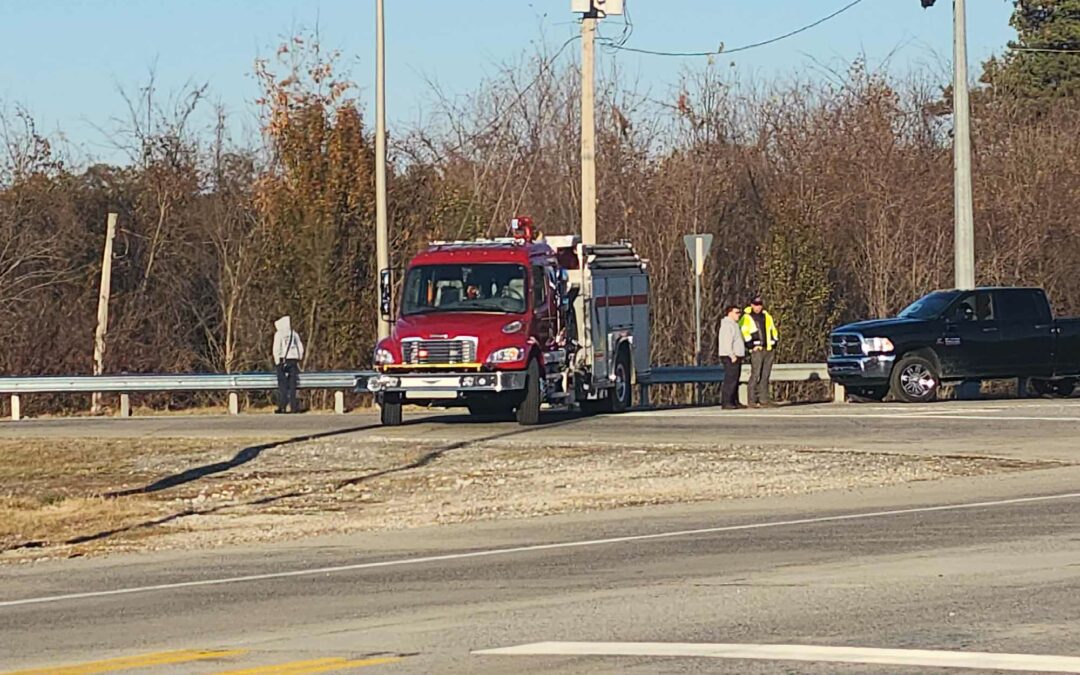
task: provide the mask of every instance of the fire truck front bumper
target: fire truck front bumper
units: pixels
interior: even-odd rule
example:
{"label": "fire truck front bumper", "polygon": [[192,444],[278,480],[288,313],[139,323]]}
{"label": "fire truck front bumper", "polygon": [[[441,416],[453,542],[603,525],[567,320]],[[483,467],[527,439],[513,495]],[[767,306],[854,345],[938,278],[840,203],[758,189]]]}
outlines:
{"label": "fire truck front bumper", "polygon": [[396,393],[403,394],[406,398],[418,399],[457,398],[460,394],[477,393],[498,393],[508,391],[518,391],[526,388],[526,371],[497,371],[492,372],[438,373],[380,373],[368,379],[367,389],[374,394]]}

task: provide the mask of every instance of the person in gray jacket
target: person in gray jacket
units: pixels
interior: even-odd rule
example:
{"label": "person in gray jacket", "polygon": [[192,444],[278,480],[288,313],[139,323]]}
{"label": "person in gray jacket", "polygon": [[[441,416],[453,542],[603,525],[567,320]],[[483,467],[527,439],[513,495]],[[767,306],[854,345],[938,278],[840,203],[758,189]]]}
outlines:
{"label": "person in gray jacket", "polygon": [[724,376],[721,392],[721,404],[723,409],[734,409],[742,407],[738,400],[738,387],[741,376],[741,363],[746,353],[745,343],[739,323],[742,312],[737,305],[731,305],[726,308],[725,315],[720,324],[718,347],[718,354],[724,369]]}
{"label": "person in gray jacket", "polygon": [[293,414],[300,411],[297,395],[298,376],[300,371],[299,364],[304,356],[304,347],[299,335],[291,327],[290,317],[286,315],[277,320],[274,325],[276,329],[273,346],[273,354],[278,380],[278,392],[276,413],[281,414],[287,412],[287,407]]}

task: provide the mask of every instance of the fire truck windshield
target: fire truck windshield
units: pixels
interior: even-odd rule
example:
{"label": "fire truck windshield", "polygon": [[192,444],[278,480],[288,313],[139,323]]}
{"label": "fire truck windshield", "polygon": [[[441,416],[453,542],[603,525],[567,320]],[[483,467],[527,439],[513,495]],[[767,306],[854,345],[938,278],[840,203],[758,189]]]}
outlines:
{"label": "fire truck windshield", "polygon": [[422,265],[411,268],[407,274],[402,301],[402,316],[436,312],[476,312],[523,313],[526,308],[526,269],[521,265],[505,263],[499,264],[485,264],[457,265]]}

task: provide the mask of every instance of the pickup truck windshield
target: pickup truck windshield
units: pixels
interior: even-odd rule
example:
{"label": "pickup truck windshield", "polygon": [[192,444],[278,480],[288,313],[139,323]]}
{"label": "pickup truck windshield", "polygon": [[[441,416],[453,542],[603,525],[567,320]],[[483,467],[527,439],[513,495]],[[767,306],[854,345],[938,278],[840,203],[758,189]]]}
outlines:
{"label": "pickup truck windshield", "polygon": [[526,269],[521,265],[506,263],[491,263],[466,265],[451,264],[443,265],[425,265],[414,267],[407,274],[402,302],[402,316],[436,312],[476,312],[523,313],[526,308]]}
{"label": "pickup truck windshield", "polygon": [[950,304],[959,294],[955,291],[938,291],[923,297],[913,303],[899,313],[899,318],[922,319],[934,319],[940,317]]}

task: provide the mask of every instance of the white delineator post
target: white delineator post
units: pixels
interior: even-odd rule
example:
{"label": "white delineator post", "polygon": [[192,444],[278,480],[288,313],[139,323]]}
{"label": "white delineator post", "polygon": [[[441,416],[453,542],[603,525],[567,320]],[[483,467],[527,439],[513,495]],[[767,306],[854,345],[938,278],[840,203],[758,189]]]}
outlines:
{"label": "white delineator post", "polygon": [[960,289],[972,289],[976,286],[975,272],[971,132],[966,35],[966,17],[965,0],[954,0],[954,90],[953,94],[954,124],[954,223],[955,286]]}
{"label": "white delineator post", "polygon": [[[99,298],[98,312],[94,346],[94,362],[93,375],[101,375],[103,370],[108,319],[108,308],[111,285],[111,271],[113,244],[115,234],[117,218],[117,213],[108,213],[106,237],[104,248]],[[101,393],[92,393],[92,414],[101,414]]]}

